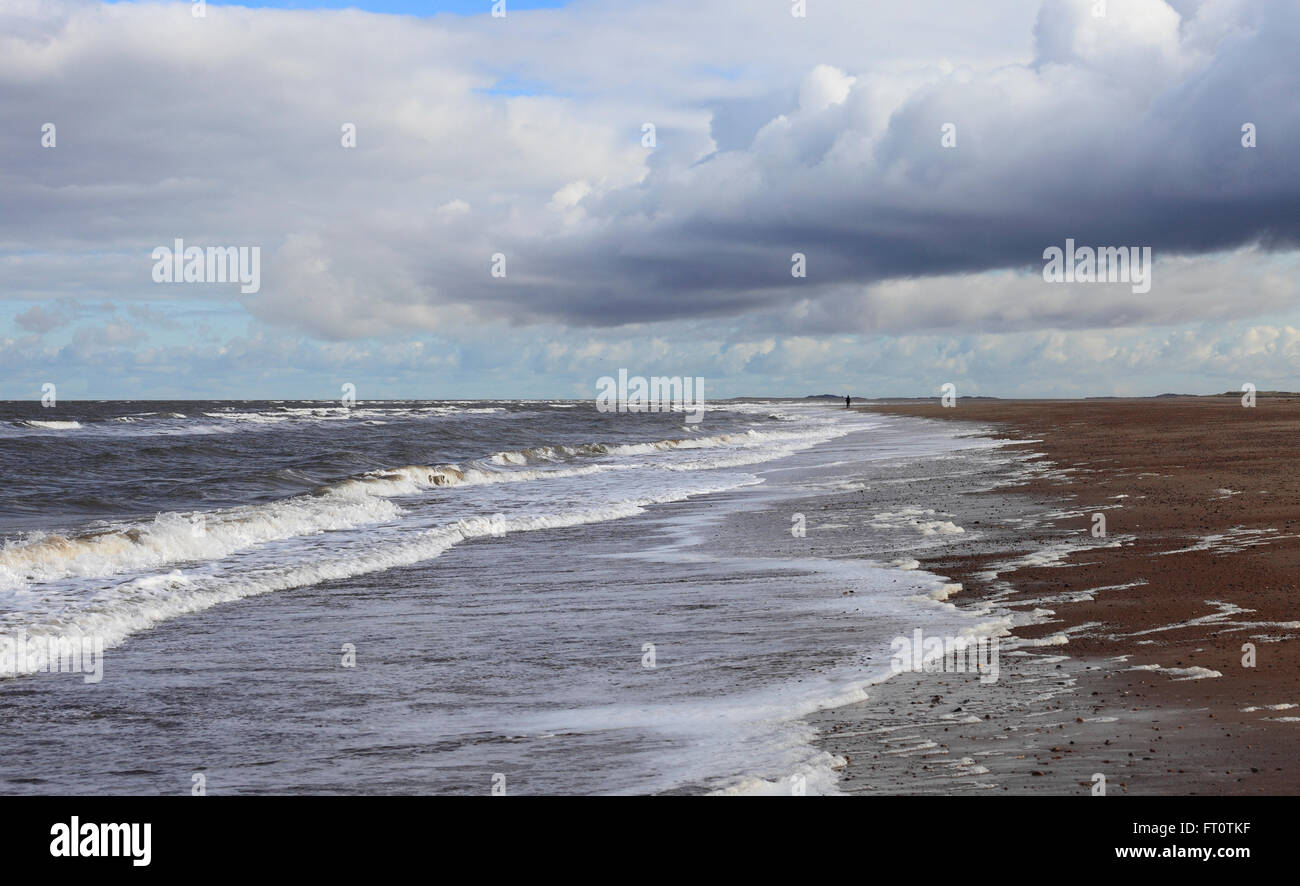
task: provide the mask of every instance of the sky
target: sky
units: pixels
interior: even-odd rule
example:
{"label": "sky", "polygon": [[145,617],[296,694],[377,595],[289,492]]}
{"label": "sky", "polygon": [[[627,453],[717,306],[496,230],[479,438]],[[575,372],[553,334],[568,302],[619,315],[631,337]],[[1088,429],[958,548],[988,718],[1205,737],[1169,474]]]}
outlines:
{"label": "sky", "polygon": [[[263,4],[0,0],[0,399],[39,399],[47,382],[65,399],[336,398],[346,382],[360,398],[594,397],[601,375],[702,376],[708,396],[782,395],[935,396],[949,382],[963,395],[1070,397],[1300,388],[1300,191],[1298,73],[1300,6],[1291,0],[889,0],[642,0],[551,2],[449,2],[284,0]],[[157,281],[156,248],[184,245],[258,249],[259,284]],[[1056,282],[1044,278],[1045,252],[1067,245],[1151,251],[1149,288],[1129,282]]]}
{"label": "sky", "polygon": [[[356,9],[374,13],[393,14],[427,18],[441,14],[468,16],[489,14],[498,0],[324,0],[273,0],[269,2],[230,3],[225,0],[206,1],[205,6],[236,6],[253,9],[324,10]],[[566,5],[565,0],[507,0],[503,6],[507,19],[511,12],[541,9],[557,9]],[[118,2],[134,3],[140,0],[114,0]]]}

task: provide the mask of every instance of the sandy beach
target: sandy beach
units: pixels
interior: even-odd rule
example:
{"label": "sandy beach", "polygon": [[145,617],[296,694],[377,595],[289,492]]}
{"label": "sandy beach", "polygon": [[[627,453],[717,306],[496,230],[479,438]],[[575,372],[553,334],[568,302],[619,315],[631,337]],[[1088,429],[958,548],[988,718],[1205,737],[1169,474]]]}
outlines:
{"label": "sandy beach", "polygon": [[[1299,786],[1293,758],[1300,727],[1300,677],[1295,575],[1300,553],[1296,429],[1300,422],[1300,400],[1260,396],[1256,408],[1244,408],[1237,397],[1064,401],[961,400],[953,409],[916,401],[869,406],[872,411],[940,420],[975,422],[1009,441],[1043,469],[1015,488],[965,494],[967,510],[990,504],[983,526],[1004,525],[1005,546],[1025,552],[1022,557],[959,542],[917,554],[922,567],[963,585],[951,602],[967,608],[995,605],[1036,623],[1017,626],[1003,644],[1001,679],[990,687],[962,674],[903,673],[877,687],[868,701],[814,716],[826,749],[846,759],[841,789],[874,793],[1030,792],[1089,795],[1102,774],[1109,794],[1292,794]],[[1041,518],[1029,523],[1007,515],[1007,500],[1038,508]],[[1089,540],[1092,544],[1044,557],[1062,537]],[[1106,537],[1094,536],[1095,513],[1104,515]]]}

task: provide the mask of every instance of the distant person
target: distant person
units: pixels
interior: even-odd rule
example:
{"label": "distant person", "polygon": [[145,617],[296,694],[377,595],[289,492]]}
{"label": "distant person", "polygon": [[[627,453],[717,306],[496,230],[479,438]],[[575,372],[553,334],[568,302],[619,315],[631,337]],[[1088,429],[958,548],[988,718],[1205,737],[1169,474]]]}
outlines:
{"label": "distant person", "polygon": [[847,409],[851,408],[851,399],[850,395],[846,395],[845,400],[845,408]]}

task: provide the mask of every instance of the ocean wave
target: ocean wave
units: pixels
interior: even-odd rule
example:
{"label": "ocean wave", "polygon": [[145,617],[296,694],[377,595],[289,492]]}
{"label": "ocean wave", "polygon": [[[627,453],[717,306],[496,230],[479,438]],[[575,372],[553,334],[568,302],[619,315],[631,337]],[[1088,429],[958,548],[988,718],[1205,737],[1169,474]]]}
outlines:
{"label": "ocean wave", "polygon": [[52,430],[69,430],[80,429],[84,426],[78,421],[51,421],[29,420],[20,420],[13,423],[17,426],[37,429]]}
{"label": "ocean wave", "polygon": [[[251,596],[383,571],[433,559],[464,540],[596,523],[629,517],[643,512],[649,506],[727,490],[757,481],[748,478],[703,485],[695,488],[564,512],[511,517],[497,515],[472,517],[421,532],[409,540],[379,545],[368,542],[343,556],[253,570],[242,574],[188,575],[181,570],[135,579],[76,601],[61,600],[43,612],[40,608],[8,613],[0,623],[0,638],[23,636],[37,648],[48,647],[49,642],[94,637],[110,648],[137,632],[176,617]],[[41,671],[45,664],[36,656],[25,661],[22,673]],[[15,670],[0,670],[0,676],[16,676]],[[7,664],[0,655],[0,668]]]}
{"label": "ocean wave", "polygon": [[220,511],[184,513],[173,512],[159,513],[152,522],[99,529],[72,535],[38,533],[0,548],[0,590],[26,589],[34,583],[77,577],[103,577],[130,571],[155,569],[180,562],[222,559],[239,550],[272,541],[360,526],[397,518],[401,511],[395,504],[381,498],[313,497],[298,496],[268,504],[246,506]]}
{"label": "ocean wave", "polygon": [[637,443],[609,444],[596,442],[571,446],[564,445],[546,446],[496,453],[489,459],[496,465],[523,465],[540,461],[554,461],[567,458],[598,456],[636,456],[684,450],[730,447],[754,447],[766,444],[800,442],[827,439],[842,433],[847,433],[847,429],[833,429],[829,424],[817,429],[806,431],[767,431],[751,430],[700,437],[683,437]]}
{"label": "ocean wave", "polygon": [[[843,427],[824,426],[801,432],[747,432],[626,444],[591,443],[574,446],[545,446],[495,454],[484,464],[413,465],[372,471],[327,484],[309,493],[267,503],[213,511],[159,513],[151,522],[101,527],[77,533],[32,535],[0,546],[0,590],[25,589],[36,583],[72,578],[90,578],[163,568],[177,563],[221,560],[238,551],[276,541],[397,520],[404,510],[389,499],[425,494],[432,489],[528,482],[642,469],[684,472],[740,467],[775,459],[847,432]],[[582,457],[636,457],[676,452],[682,450],[715,450],[718,454],[681,461],[610,461],[576,464],[564,460]]]}

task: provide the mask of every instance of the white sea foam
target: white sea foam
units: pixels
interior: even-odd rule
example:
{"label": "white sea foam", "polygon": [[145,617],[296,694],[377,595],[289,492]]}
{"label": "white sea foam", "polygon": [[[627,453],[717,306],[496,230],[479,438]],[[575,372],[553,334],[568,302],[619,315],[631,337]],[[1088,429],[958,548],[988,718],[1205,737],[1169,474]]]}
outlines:
{"label": "white sea foam", "polygon": [[1174,550],[1156,552],[1156,555],[1173,555],[1203,551],[1220,555],[1240,552],[1252,547],[1267,544],[1285,537],[1280,535],[1277,529],[1271,528],[1250,529],[1237,525],[1221,533],[1207,534],[1191,545]]}
{"label": "white sea foam", "polygon": [[317,497],[301,496],[268,504],[208,512],[158,514],[151,522],[128,526],[110,527],[74,535],[34,534],[0,548],[0,590],[11,590],[68,577],[102,577],[129,571],[154,569],[179,562],[222,559],[235,551],[270,541],[360,526],[397,518],[401,510],[389,501],[371,497],[351,497],[336,494]]}
{"label": "white sea foam", "polygon": [[944,534],[960,534],[966,532],[963,528],[948,520],[926,519],[927,517],[942,516],[952,516],[946,514],[940,515],[932,509],[906,508],[896,512],[883,512],[874,515],[867,524],[873,528],[888,529],[910,528],[925,536]]}
{"label": "white sea foam", "polygon": [[1135,666],[1126,670],[1159,672],[1173,677],[1174,681],[1194,680],[1212,678],[1218,678],[1224,676],[1221,672],[1198,666],[1183,668],[1174,667],[1166,668],[1157,664]]}
{"label": "white sea foam", "polygon": [[176,571],[164,576],[147,576],[99,591],[95,596],[71,602],[60,599],[52,609],[30,609],[8,613],[0,623],[0,635],[24,630],[29,638],[40,640],[94,636],[110,648],[132,634],[169,619],[242,598],[382,571],[433,559],[463,540],[615,520],[639,514],[650,505],[731,489],[750,481],[732,481],[636,500],[627,500],[592,508],[508,518],[498,515],[473,517],[422,532],[407,540],[383,544],[368,544],[348,555],[236,573],[209,575]]}
{"label": "white sea foam", "polygon": [[83,427],[78,421],[56,421],[26,420],[17,422],[18,425],[30,428],[49,430],[71,430],[80,429]]}
{"label": "white sea foam", "polygon": [[939,601],[945,601],[954,594],[959,593],[962,589],[961,583],[943,583],[938,587],[930,591],[928,595],[931,599]]}

